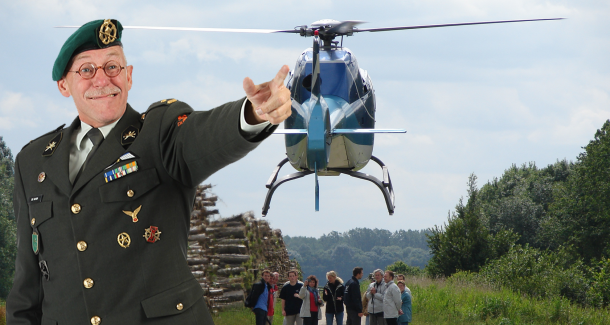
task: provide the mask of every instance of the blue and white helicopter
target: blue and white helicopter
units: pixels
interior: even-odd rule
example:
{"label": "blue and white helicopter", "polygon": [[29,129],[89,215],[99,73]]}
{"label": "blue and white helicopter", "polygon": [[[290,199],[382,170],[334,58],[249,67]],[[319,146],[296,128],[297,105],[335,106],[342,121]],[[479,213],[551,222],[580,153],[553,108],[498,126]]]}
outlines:
{"label": "blue and white helicopter", "polygon": [[[355,27],[363,21],[339,21],[328,19],[316,21],[309,27],[305,25],[288,30],[205,28],[164,27],[140,26],[123,26],[124,29],[141,29],[187,31],[251,33],[291,33],[306,37],[313,37],[313,46],[305,50],[298,59],[294,70],[290,72],[286,87],[291,90],[292,104],[292,114],[284,123],[284,129],[277,129],[274,134],[284,134],[287,157],[278,164],[266,184],[268,190],[262,210],[263,218],[268,213],[272,196],[276,189],[282,184],[311,174],[315,174],[315,210],[319,211],[319,189],[318,176],[335,176],[343,174],[370,181],[380,189],[384,196],[389,214],[393,215],[395,207],[393,187],[387,166],[379,159],[373,155],[374,133],[407,133],[402,129],[375,129],[375,93],[371,79],[366,71],[360,68],[352,51],[343,46],[343,36],[351,36],[359,32],[374,32],[473,25],[552,20],[558,20],[563,18],[538,19],[495,21],[361,29]],[[358,171],[367,165],[371,159],[382,168],[383,180]],[[298,171],[278,179],[279,171],[288,162]],[[341,42],[334,39],[341,36]]]}

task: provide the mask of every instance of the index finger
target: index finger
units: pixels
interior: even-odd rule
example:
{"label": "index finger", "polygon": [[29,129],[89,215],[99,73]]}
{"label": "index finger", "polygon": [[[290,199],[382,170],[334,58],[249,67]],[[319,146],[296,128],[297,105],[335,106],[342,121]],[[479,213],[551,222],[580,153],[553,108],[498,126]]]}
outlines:
{"label": "index finger", "polygon": [[289,72],[289,68],[287,65],[283,65],[274,78],[271,82],[272,87],[270,88],[273,90],[280,88],[283,84],[285,79]]}

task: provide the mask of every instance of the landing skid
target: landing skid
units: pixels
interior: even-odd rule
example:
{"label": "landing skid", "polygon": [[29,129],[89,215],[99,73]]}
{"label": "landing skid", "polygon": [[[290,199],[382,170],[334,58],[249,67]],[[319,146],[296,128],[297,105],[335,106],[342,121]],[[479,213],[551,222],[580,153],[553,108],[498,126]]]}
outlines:
{"label": "landing skid", "polygon": [[[383,181],[381,181],[374,176],[359,172],[352,171],[347,169],[328,169],[337,172],[361,179],[367,180],[375,184],[381,190],[386,202],[389,214],[393,215],[395,207],[393,187],[387,166],[380,160],[374,156],[371,156],[371,160],[379,164],[382,169],[383,175]],[[288,162],[288,158],[284,158],[276,167],[266,184],[268,190],[262,211],[262,216],[265,217],[270,207],[270,202],[273,194],[277,188],[282,184],[289,181],[300,178],[313,173],[315,171],[306,170],[290,174],[278,179],[277,178],[279,171],[286,162]]]}

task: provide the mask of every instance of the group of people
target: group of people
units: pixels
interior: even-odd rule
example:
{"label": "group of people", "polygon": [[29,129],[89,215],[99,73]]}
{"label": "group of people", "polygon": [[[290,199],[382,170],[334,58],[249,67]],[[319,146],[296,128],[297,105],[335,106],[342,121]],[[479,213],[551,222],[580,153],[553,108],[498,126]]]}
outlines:
{"label": "group of people", "polygon": [[273,306],[278,292],[281,300],[281,311],[284,318],[283,325],[317,325],[322,318],[321,306],[325,306],[326,325],[333,325],[336,320],[336,325],[343,325],[343,317],[347,314],[346,325],[360,325],[362,317],[366,316],[366,325],[408,325],[411,321],[412,299],[410,289],[406,286],[404,275],[398,275],[396,284],[394,280],[394,272],[389,270],[385,271],[378,269],[373,272],[373,281],[363,294],[360,289],[360,281],[363,276],[363,268],[355,266],[351,280],[346,283],[333,271],[326,272],[327,282],[322,290],[322,295],[318,290],[319,281],[315,275],[311,275],[302,282],[298,280],[298,270],[292,270],[288,272],[288,280],[279,291],[277,284],[280,275],[264,269],[260,282],[255,283],[245,302],[246,306],[252,308],[255,315],[256,325],[272,325],[274,310]]}

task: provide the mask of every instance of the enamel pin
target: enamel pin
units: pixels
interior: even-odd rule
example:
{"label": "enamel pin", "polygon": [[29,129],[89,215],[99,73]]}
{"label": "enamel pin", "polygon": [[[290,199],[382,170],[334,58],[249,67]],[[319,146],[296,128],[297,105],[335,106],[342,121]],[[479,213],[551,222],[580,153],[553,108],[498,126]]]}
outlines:
{"label": "enamel pin", "polygon": [[35,229],[34,228],[32,235],[32,248],[35,255],[38,255],[39,251],[39,235],[37,230]]}
{"label": "enamel pin", "polygon": [[53,155],[54,152],[58,146],[62,139],[63,133],[64,132],[61,132],[55,136],[47,145],[44,150],[42,155],[46,157]]}
{"label": "enamel pin", "polygon": [[137,137],[139,133],[139,129],[134,126],[129,126],[122,132],[121,137],[121,145],[126,146],[130,145],[134,142]]}
{"label": "enamel pin", "polygon": [[129,234],[128,234],[125,232],[118,234],[117,241],[118,243],[121,247],[126,248],[130,246],[131,240]]}
{"label": "enamel pin", "polygon": [[137,216],[140,211],[142,207],[142,205],[140,205],[140,206],[133,211],[134,212],[128,211],[123,210],[122,213],[123,212],[127,215],[131,217],[133,222],[135,223],[139,221],[138,220]]}
{"label": "enamel pin", "polygon": [[150,228],[145,229],[145,233],[143,236],[146,240],[148,242],[153,243],[159,240],[160,240],[160,236],[161,232],[158,229],[158,227],[152,226],[148,227]]}

